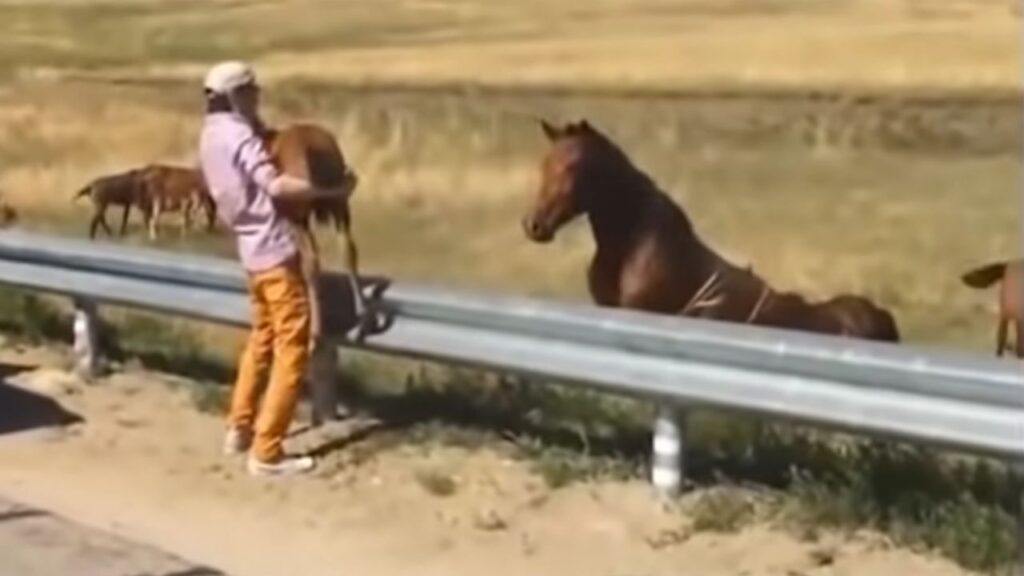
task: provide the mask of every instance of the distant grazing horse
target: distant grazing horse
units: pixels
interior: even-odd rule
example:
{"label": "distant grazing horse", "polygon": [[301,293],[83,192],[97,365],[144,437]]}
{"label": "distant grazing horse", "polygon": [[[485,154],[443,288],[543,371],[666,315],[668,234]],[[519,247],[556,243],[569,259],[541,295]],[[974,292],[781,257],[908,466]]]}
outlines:
{"label": "distant grazing horse", "polygon": [[141,191],[145,196],[140,205],[146,206],[142,209],[151,240],[156,240],[159,217],[163,212],[182,211],[182,234],[191,228],[192,211],[201,206],[205,212],[208,231],[214,228],[216,217],[216,207],[200,170],[191,168],[160,164],[150,164],[140,169]]}
{"label": "distant grazing horse", "polygon": [[307,244],[303,253],[303,273],[311,294],[312,317],[311,342],[316,343],[322,332],[322,320],[317,282],[320,270],[319,249],[311,228],[311,216],[321,225],[333,221],[335,230],[342,235],[346,269],[355,299],[357,315],[362,316],[365,305],[358,283],[358,251],[352,233],[351,213],[348,200],[358,183],[357,175],[348,167],[335,137],[328,131],[320,126],[308,124],[294,124],[278,130],[270,129],[264,131],[264,138],[276,166],[284,173],[306,179],[319,188],[344,188],[348,192],[340,198],[321,198],[310,202],[291,200],[277,202],[278,208],[295,227]]}
{"label": "distant grazing horse", "polygon": [[19,214],[13,207],[4,200],[0,200],[0,228],[6,228],[15,225],[19,219]]}
{"label": "distant grazing horse", "polygon": [[997,340],[996,355],[1001,357],[1008,346],[1008,330],[1011,323],[1015,326],[1015,353],[1018,358],[1024,358],[1024,306],[1022,301],[1024,288],[1024,260],[1017,259],[992,263],[971,270],[961,275],[961,280],[970,288],[985,289],[1000,281],[998,322],[996,336]]}
{"label": "distant grazing horse", "polygon": [[541,184],[535,204],[522,222],[526,236],[536,242],[550,242],[559,228],[580,214],[588,214],[597,249],[588,270],[589,291],[597,305],[637,309],[656,313],[677,314],[884,341],[899,342],[899,335],[893,315],[860,296],[843,295],[818,303],[810,303],[797,293],[778,293],[749,268],[738,268],[713,251],[697,236],[687,215],[611,141],[584,120],[558,129],[543,120],[541,125],[551,144],[542,162]]}
{"label": "distant grazing horse", "polygon": [[94,207],[94,214],[89,229],[89,239],[95,238],[98,227],[102,227],[108,235],[114,236],[105,219],[106,208],[110,205],[118,205],[124,207],[120,231],[120,235],[124,237],[130,210],[133,205],[139,205],[144,213],[148,213],[149,209],[146,198],[141,194],[142,184],[141,176],[143,172],[139,169],[133,169],[121,172],[98,177],[89,182],[74,196],[74,200],[88,196]]}

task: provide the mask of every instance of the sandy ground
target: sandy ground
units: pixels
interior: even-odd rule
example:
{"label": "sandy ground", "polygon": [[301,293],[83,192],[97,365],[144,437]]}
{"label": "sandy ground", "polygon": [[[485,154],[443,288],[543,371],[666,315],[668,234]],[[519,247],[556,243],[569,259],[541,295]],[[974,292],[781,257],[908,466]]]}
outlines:
{"label": "sandy ground", "polygon": [[[745,575],[843,575],[912,574],[919,576],[966,574],[950,563],[935,557],[893,548],[877,535],[861,534],[845,538],[825,537],[812,544],[764,527],[753,527],[737,534],[692,533],[684,513],[655,504],[645,483],[576,485],[553,492],[523,464],[494,451],[403,444],[399,435],[383,443],[368,422],[357,421],[328,433],[298,434],[292,442],[328,450],[317,473],[309,478],[281,480],[253,479],[244,474],[241,461],[220,456],[221,419],[195,411],[181,379],[132,369],[85,386],[66,372],[66,351],[0,345],[0,365],[6,380],[0,387],[0,494],[31,506],[48,509],[79,522],[158,547],[179,556],[236,575],[463,575],[557,574],[566,576]],[[442,476],[455,480],[451,492],[427,489],[424,478]]]}

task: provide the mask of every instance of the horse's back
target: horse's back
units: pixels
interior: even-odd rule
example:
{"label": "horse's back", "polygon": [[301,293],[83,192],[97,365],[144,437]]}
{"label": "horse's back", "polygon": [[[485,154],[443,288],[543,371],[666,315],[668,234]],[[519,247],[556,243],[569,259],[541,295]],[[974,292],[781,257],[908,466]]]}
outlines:
{"label": "horse's back", "polygon": [[773,292],[764,304],[762,309],[754,320],[754,324],[775,328],[799,330],[820,333],[832,333],[837,332],[836,319],[820,314],[818,310],[801,295],[794,292]]}
{"label": "horse's back", "polygon": [[182,203],[206,194],[206,184],[201,172],[197,169],[180,166],[160,164],[149,164],[143,170],[143,177],[148,194],[154,199],[159,199],[164,208],[175,209]]}
{"label": "horse's back", "polygon": [[165,184],[167,188],[177,191],[190,191],[205,188],[205,182],[201,172],[197,169],[180,166],[168,165],[150,165],[153,174]]}
{"label": "horse's back", "polygon": [[271,152],[279,169],[286,174],[307,179],[317,187],[332,188],[343,185],[347,171],[346,162],[335,138],[332,133],[319,125],[302,123],[290,125],[274,132],[272,137]]}
{"label": "horse's back", "polygon": [[135,195],[140,182],[140,170],[132,169],[121,172],[101,176],[94,179],[88,186],[92,191],[93,200],[105,203],[129,203],[135,200]]}
{"label": "horse's back", "polygon": [[862,296],[843,294],[834,297],[820,304],[821,308],[836,318],[842,326],[844,334],[872,340],[892,342],[899,342],[900,336],[893,314]]}

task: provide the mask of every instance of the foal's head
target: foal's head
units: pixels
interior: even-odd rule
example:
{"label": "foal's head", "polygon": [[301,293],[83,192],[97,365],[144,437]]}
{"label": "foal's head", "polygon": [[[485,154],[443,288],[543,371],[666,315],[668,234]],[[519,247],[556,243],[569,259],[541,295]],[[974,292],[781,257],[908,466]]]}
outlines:
{"label": "foal's head", "polygon": [[539,190],[533,207],[522,220],[523,229],[527,237],[536,242],[550,242],[560,227],[589,209],[594,195],[600,190],[604,180],[601,173],[609,164],[609,153],[614,151],[607,142],[585,119],[560,128],[553,126],[546,121],[541,121],[542,128],[551,144],[541,163],[541,174]]}

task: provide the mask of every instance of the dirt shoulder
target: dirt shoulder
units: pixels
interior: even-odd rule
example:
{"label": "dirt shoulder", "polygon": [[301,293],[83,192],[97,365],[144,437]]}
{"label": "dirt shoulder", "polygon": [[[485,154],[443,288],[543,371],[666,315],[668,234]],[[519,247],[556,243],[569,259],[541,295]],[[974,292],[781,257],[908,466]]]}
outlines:
{"label": "dirt shoulder", "polygon": [[522,463],[494,450],[472,450],[401,442],[401,437],[375,443],[371,422],[357,421],[326,434],[298,434],[295,443],[332,447],[315,476],[287,481],[254,479],[244,474],[240,461],[220,456],[221,419],[195,410],[184,383],[175,377],[142,371],[119,373],[87,387],[65,372],[66,356],[61,350],[4,346],[0,356],[6,379],[0,391],[0,494],[105,530],[238,575],[323,574],[349,573],[376,576],[410,574],[519,576],[523,574],[596,575],[793,575],[911,574],[927,576],[966,574],[945,560],[890,547],[884,538],[870,534],[822,538],[813,544],[765,527],[753,527],[736,534],[693,533],[683,512],[655,505],[646,483],[589,483],[552,491]]}

